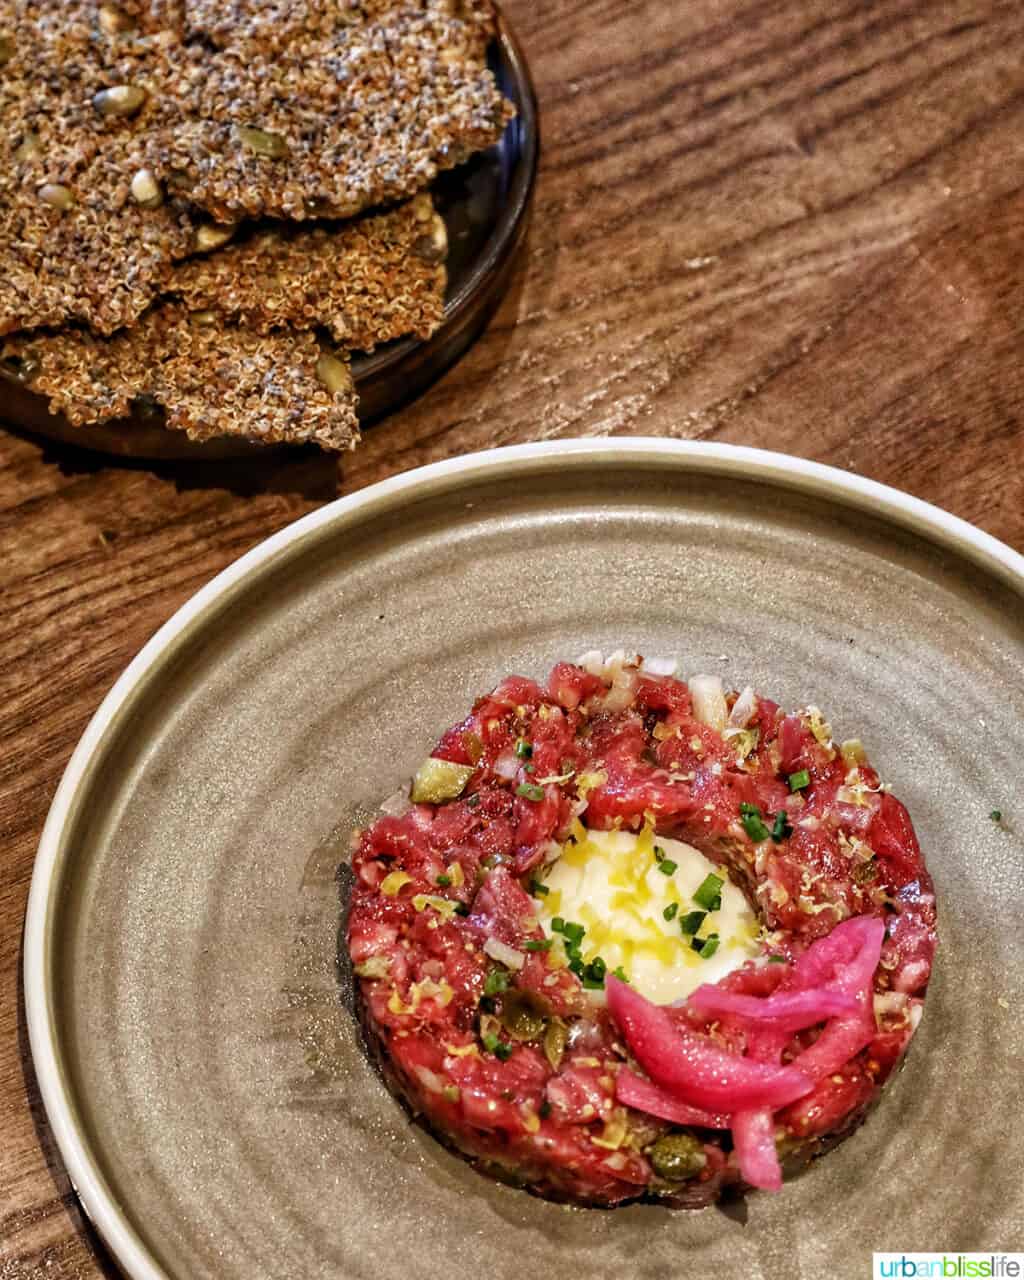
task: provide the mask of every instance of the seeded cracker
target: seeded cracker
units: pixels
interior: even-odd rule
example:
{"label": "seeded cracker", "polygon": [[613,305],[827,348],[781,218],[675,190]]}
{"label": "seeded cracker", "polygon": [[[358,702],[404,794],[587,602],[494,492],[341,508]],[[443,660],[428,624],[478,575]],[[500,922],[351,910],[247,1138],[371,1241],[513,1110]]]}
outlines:
{"label": "seeded cracker", "polygon": [[200,34],[217,44],[254,45],[263,49],[281,48],[300,35],[327,35],[344,25],[361,25],[391,13],[417,10],[447,18],[459,18],[471,26],[478,47],[483,50],[496,33],[497,27],[494,6],[489,0],[327,0],[181,0],[185,13],[185,25],[189,34]]}
{"label": "seeded cracker", "polygon": [[[77,317],[104,333],[131,322],[148,305],[166,281],[173,261],[192,250],[195,220],[157,196],[159,203],[143,208],[132,196],[131,181],[142,165],[135,142],[147,122],[155,35],[106,35],[89,6],[0,2],[0,333]],[[136,106],[132,94],[109,92],[116,87],[143,97]]]}
{"label": "seeded cracker", "polygon": [[73,329],[51,335],[25,335],[8,341],[4,356],[21,360],[32,373],[31,388],[49,397],[50,410],[63,413],[76,426],[127,416],[135,399],[142,398],[166,408],[166,426],[200,440],[220,435],[251,437],[265,443],[315,443],[328,450],[352,448],[357,441],[356,398],[345,354],[325,355],[311,333],[256,334],[245,328],[204,323],[201,317],[190,317],[181,305],[162,303],[131,327],[107,339]]}
{"label": "seeded cracker", "polygon": [[443,317],[446,276],[443,260],[448,244],[443,221],[434,211],[430,194],[423,193],[393,211],[333,227],[292,230],[265,230],[209,256],[189,260],[176,268],[168,288],[193,311],[209,311],[261,333],[286,325],[299,330],[323,325],[340,347],[371,351],[377,344],[412,333],[426,340],[437,328]]}
{"label": "seeded cracker", "polygon": [[428,184],[437,173],[496,141],[513,112],[484,63],[479,17],[461,18],[406,3],[360,25],[339,25],[328,33],[297,32],[285,44],[265,47],[242,30],[212,53],[205,40],[167,44],[162,50],[162,90],[153,100],[145,151],[148,168],[219,220],[231,222],[246,214],[294,218],[341,217],[414,193]]}

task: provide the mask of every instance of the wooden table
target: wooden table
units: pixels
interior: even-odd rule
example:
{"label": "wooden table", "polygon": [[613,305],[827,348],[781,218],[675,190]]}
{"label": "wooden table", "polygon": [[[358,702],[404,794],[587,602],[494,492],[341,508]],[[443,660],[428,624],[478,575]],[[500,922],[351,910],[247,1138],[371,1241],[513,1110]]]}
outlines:
{"label": "wooden table", "polygon": [[453,372],[404,413],[371,429],[355,456],[240,465],[129,466],[0,433],[0,1279],[116,1274],[81,1216],[47,1129],[33,1080],[20,993],[21,928],[36,842],[59,776],[86,722],[127,660],[192,592],[254,543],[324,501],[425,462],[492,445],[581,435],[652,434],[763,445],[849,468],[936,502],[1024,551],[1024,14],[1017,0],[657,0],[508,0],[506,8],[532,59],[542,110],[544,153],[532,231],[512,290],[484,338]]}

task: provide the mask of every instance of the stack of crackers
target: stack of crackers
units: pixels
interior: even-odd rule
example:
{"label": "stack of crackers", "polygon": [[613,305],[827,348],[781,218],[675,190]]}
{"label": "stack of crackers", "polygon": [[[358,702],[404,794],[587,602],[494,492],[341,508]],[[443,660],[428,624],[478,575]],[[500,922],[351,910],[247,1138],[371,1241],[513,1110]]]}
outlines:
{"label": "stack of crackers", "polygon": [[199,439],[228,434],[269,442],[314,442],[328,449],[351,448],[359,435],[350,354],[411,333],[426,339],[442,320],[447,236],[428,189],[436,174],[497,141],[513,113],[486,66],[486,47],[496,32],[489,0],[6,0],[0,0],[0,330],[3,364],[77,426],[121,418],[140,406],[159,406],[167,426]]}

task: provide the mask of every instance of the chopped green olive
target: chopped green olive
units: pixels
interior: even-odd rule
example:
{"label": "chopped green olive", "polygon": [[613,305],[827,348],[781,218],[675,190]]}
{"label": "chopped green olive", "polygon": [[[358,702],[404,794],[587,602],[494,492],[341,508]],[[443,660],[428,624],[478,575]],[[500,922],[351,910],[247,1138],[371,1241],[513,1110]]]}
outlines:
{"label": "chopped green olive", "polygon": [[550,950],[553,939],[547,938],[545,939],[530,939],[526,940],[521,944],[524,950],[532,952],[538,952]]}
{"label": "chopped green olive", "polygon": [[655,1172],[662,1178],[673,1181],[681,1181],[693,1178],[700,1174],[706,1163],[706,1157],[701,1144],[693,1135],[680,1133],[662,1135],[653,1145],[648,1154]]}
{"label": "chopped green olive", "polygon": [[413,803],[430,803],[437,804],[457,798],[462,792],[475,771],[474,766],[458,764],[430,756],[420,767],[413,780],[410,796]]}

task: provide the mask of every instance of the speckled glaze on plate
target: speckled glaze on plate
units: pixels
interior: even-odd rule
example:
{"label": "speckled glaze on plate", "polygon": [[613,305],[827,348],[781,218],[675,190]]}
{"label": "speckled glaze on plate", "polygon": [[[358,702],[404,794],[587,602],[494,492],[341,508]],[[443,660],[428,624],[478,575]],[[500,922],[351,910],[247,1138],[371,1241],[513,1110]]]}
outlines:
{"label": "speckled glaze on plate", "polygon": [[[204,589],[145,648],[96,714],[63,780],[41,843],[25,932],[26,1003],[35,1065],[54,1133],[87,1210],[130,1275],[195,1280],[366,1280],[564,1274],[580,1277],[866,1277],[873,1251],[1017,1249],[1024,1230],[1024,1121],[1018,1108],[1024,951],[1019,762],[1024,755],[1024,559],[973,528],[894,491],[797,459],[724,446],[614,438],[497,450],[409,473],[322,509],[263,544]],[[752,1195],[744,1211],[671,1212],[649,1205],[604,1212],[559,1207],[482,1178],[406,1119],[363,1052],[337,947],[348,833],[412,771],[470,697],[511,669],[539,675],[558,657],[622,644],[761,687],[783,702],[818,701],[842,736],[857,733],[912,813],[940,893],[940,948],[925,1015],[906,1065],[862,1130],[776,1196]]]}
{"label": "speckled glaze on plate", "polygon": [[[445,220],[449,238],[448,281],[442,327],[427,341],[409,337],[384,344],[372,353],[353,353],[352,372],[359,395],[359,423],[366,427],[416,397],[453,365],[479,336],[505,294],[528,229],[539,156],[539,126],[536,96],[525,53],[505,18],[499,12],[497,38],[492,44],[488,62],[503,93],[517,106],[517,113],[497,143],[453,170],[442,173],[431,186],[437,208]],[[137,411],[130,419],[77,428],[62,415],[50,414],[45,398],[35,394],[0,365],[0,424],[101,453],[130,458],[161,460],[256,458],[289,446],[267,446],[236,436],[196,442],[182,432],[164,429],[159,416]]]}

